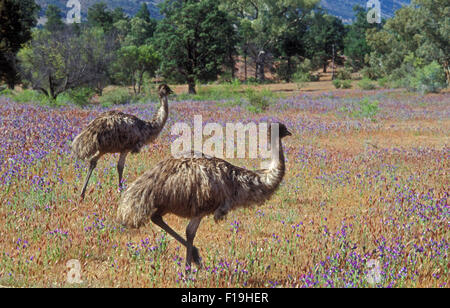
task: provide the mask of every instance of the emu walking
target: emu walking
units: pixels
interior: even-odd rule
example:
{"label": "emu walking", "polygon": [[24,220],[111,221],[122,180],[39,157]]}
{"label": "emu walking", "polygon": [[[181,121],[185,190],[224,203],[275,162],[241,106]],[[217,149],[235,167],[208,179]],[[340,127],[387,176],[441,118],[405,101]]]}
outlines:
{"label": "emu walking", "polygon": [[160,85],[158,90],[161,103],[159,111],[151,121],[144,121],[132,115],[126,114],[116,111],[110,111],[102,114],[88,125],[74,140],[72,146],[72,151],[78,159],[89,160],[90,164],[89,170],[81,194],[81,198],[84,199],[87,186],[92,173],[96,166],[99,159],[104,155],[108,153],[120,153],[120,157],[117,166],[119,177],[119,188],[122,184],[123,171],[127,155],[130,153],[138,153],[142,147],[154,141],[162,130],[168,118],[168,96],[174,92],[166,85]]}
{"label": "emu walking", "polygon": [[[187,248],[186,263],[189,267],[192,260],[201,268],[201,260],[198,250],[193,244],[197,230],[203,217],[213,214],[216,222],[224,219],[228,212],[237,208],[261,204],[268,200],[277,189],[285,174],[285,164],[281,138],[291,135],[284,124],[279,124],[278,138],[272,139],[272,159],[270,168],[256,171],[247,170],[233,165],[228,162],[218,158],[209,157],[170,159],[161,162],[138,178],[127,190],[124,194],[118,208],[117,217],[118,222],[128,227],[139,228],[149,219],[163,229]],[[170,213],[185,218],[191,219],[186,229],[186,240],[172,229],[164,222],[162,217]]]}

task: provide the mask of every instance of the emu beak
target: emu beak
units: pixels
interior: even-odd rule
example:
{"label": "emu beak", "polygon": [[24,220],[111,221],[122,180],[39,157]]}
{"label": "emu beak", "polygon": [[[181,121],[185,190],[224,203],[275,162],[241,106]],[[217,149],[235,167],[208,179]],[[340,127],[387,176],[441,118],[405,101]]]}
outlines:
{"label": "emu beak", "polygon": [[287,136],[292,136],[292,133],[289,131],[287,131]]}

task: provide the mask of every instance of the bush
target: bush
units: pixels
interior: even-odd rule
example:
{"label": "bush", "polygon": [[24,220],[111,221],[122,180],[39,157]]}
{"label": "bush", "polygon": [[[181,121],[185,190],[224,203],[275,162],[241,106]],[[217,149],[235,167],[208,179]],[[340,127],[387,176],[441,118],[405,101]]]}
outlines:
{"label": "bush", "polygon": [[352,84],[350,80],[343,80],[342,83],[342,88],[344,89],[348,89],[352,88]]}
{"label": "bush", "polygon": [[367,78],[363,78],[362,80],[358,82],[358,86],[363,90],[372,90],[376,89],[376,85],[369,79]]}
{"label": "bush", "polygon": [[251,112],[256,113],[260,113],[266,111],[270,105],[270,100],[273,96],[272,92],[268,90],[264,90],[260,92],[256,92],[255,90],[248,88],[245,93],[245,97],[247,100],[249,104],[246,108]]}
{"label": "bush", "polygon": [[352,85],[350,80],[344,80],[336,79],[332,82],[336,89],[342,88],[343,89],[349,89],[353,86]]}
{"label": "bush", "polygon": [[336,79],[343,80],[350,80],[352,79],[352,75],[350,70],[346,69],[342,69],[344,70],[339,70],[336,74]]}
{"label": "bush", "polygon": [[118,88],[106,93],[100,97],[99,101],[102,106],[107,107],[114,105],[128,104],[129,103],[133,101],[133,97],[130,93],[128,89],[122,88]]}
{"label": "bush", "polygon": [[352,112],[354,117],[363,118],[368,118],[372,120],[373,121],[375,120],[375,116],[378,114],[379,110],[379,101],[375,101],[371,102],[366,98],[358,102],[358,107],[360,108]]}
{"label": "bush", "polygon": [[447,86],[446,79],[444,71],[441,65],[434,61],[428,65],[424,66],[423,68],[417,69],[415,75],[410,79],[409,83],[409,87],[413,90],[419,92],[423,94],[428,93],[436,93],[443,89]]}
{"label": "bush", "polygon": [[62,94],[57,97],[56,102],[59,104],[64,104],[71,103],[80,106],[86,106],[90,101],[95,92],[93,89],[87,87],[84,87],[80,88],[74,89],[67,91],[68,92]]}
{"label": "bush", "polygon": [[389,82],[388,77],[384,77],[377,80],[378,84],[381,88],[385,88],[389,87]]}
{"label": "bush", "polygon": [[318,81],[319,77],[312,74],[310,73],[312,72],[314,68],[312,62],[308,59],[305,60],[305,61],[298,65],[298,69],[297,69],[296,73],[294,73],[292,78],[294,82],[307,82]]}
{"label": "bush", "polygon": [[15,92],[17,91],[12,91],[10,97],[15,101],[21,103],[30,103],[30,102],[46,104],[51,104],[52,100],[44,94],[41,92],[33,90],[27,89],[26,90]]}
{"label": "bush", "polygon": [[336,79],[332,81],[332,82],[336,89],[338,89],[342,87],[342,81],[340,79]]}

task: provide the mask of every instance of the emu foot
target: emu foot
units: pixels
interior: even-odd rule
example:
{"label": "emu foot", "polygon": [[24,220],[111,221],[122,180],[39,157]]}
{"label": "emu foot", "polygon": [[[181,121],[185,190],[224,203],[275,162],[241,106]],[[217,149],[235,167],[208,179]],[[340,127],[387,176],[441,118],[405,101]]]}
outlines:
{"label": "emu foot", "polygon": [[203,265],[202,264],[202,258],[200,257],[198,249],[195,247],[193,247],[192,255],[194,263],[196,264],[199,269],[202,269]]}

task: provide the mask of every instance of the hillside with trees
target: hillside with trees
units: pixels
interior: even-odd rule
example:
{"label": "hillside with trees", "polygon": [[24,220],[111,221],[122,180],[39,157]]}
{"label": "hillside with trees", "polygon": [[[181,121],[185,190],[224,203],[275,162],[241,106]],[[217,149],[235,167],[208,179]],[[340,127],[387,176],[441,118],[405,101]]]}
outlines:
{"label": "hillside with trees", "polygon": [[[1,79],[11,88],[20,83],[42,93],[54,101],[60,94],[75,92],[82,88],[83,93],[96,93],[100,95],[107,85],[132,86],[135,95],[140,95],[147,81],[156,77],[172,83],[189,84],[189,93],[196,93],[196,85],[218,81],[233,81],[236,77],[237,63],[245,68],[242,82],[307,82],[317,80],[321,72],[326,73],[331,62],[342,67],[331,77],[343,80],[350,79],[354,73],[382,83],[424,92],[437,91],[445,86],[449,76],[449,8],[446,1],[415,0],[412,5],[401,7],[394,16],[380,24],[368,23],[366,8],[358,6],[352,8],[357,19],[350,25],[345,25],[342,20],[321,7],[319,0],[294,0],[290,1],[264,0],[231,0],[227,1],[199,0],[174,0],[161,2],[160,9],[165,18],[159,20],[152,16],[151,5],[141,4],[137,13],[130,17],[122,7],[111,8],[106,2],[97,2],[86,9],[86,17],[81,23],[65,24],[65,14],[58,6],[48,5],[44,13],[48,23],[36,29],[38,7],[30,0],[24,9],[19,8],[26,2],[15,0],[2,0],[0,4],[2,24],[1,31],[0,60],[2,64]],[[255,75],[247,74],[251,66]]]}

